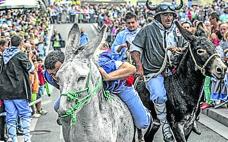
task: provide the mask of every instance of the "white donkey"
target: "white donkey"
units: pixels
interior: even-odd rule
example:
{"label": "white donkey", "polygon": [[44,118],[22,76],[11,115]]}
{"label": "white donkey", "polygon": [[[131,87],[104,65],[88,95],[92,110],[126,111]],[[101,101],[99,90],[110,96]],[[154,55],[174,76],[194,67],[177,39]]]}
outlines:
{"label": "white donkey", "polygon": [[112,94],[112,99],[107,100],[105,96],[105,92],[103,88],[102,78],[99,72],[95,63],[94,57],[94,53],[100,53],[94,50],[98,49],[104,39],[105,35],[106,28],[104,28],[98,33],[96,42],[92,42],[93,46],[91,44],[84,49],[78,46],[79,32],[78,26],[74,25],[69,34],[69,38],[67,48],[66,59],[60,70],[58,71],[57,76],[59,79],[59,83],[61,92],[60,107],[58,112],[62,122],[64,139],[67,142],[130,142],[134,141],[134,126],[132,117],[128,109],[124,103],[116,96]]}

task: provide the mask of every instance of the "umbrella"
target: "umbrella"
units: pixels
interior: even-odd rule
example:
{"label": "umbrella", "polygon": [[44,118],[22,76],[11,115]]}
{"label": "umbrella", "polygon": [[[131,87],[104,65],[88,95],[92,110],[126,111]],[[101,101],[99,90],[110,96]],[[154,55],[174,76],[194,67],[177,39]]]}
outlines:
{"label": "umbrella", "polygon": [[38,1],[36,0],[0,0],[0,9],[5,9],[20,8],[34,8],[38,7]]}

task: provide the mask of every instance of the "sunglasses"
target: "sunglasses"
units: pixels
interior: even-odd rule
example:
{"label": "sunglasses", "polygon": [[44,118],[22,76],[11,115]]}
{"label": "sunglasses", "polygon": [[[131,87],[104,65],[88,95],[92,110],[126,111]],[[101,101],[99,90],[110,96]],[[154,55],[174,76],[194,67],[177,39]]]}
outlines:
{"label": "sunglasses", "polygon": [[159,11],[165,11],[169,9],[169,10],[174,11],[175,11],[175,6],[174,5],[160,4],[159,9]]}

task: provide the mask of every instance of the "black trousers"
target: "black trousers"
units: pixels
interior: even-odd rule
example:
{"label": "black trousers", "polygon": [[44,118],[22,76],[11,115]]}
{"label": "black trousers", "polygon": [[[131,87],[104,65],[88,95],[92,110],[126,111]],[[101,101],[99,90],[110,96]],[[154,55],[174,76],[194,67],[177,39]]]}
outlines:
{"label": "black trousers", "polygon": [[70,21],[71,23],[75,23],[75,19],[76,15],[70,15]]}

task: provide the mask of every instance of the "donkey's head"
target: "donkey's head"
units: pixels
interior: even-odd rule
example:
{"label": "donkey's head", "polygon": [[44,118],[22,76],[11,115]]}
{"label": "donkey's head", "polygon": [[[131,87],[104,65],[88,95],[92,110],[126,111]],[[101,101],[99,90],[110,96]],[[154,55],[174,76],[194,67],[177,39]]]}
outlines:
{"label": "donkey's head", "polygon": [[207,34],[204,29],[203,26],[202,22],[198,24],[197,27],[195,34],[193,34],[186,30],[182,28],[178,22],[177,21],[175,22],[180,32],[187,41],[189,41],[190,44],[189,49],[188,49],[194,62],[195,66],[195,68],[201,71],[201,73],[205,74],[206,75],[216,77],[217,79],[221,79],[224,78],[227,68],[225,64],[223,62],[220,57],[216,52],[216,48],[210,40],[208,39]]}
{"label": "donkey's head", "polygon": [[[96,86],[101,84],[97,84],[97,82],[101,81],[101,77],[97,68],[93,61],[89,59],[83,59],[75,58],[70,62],[64,63],[61,69],[57,72],[58,83],[60,86],[61,93],[60,104],[58,112],[61,115],[59,116],[64,115],[68,113],[72,113],[73,114],[69,114],[69,116],[74,114],[81,110],[81,107],[87,103],[91,98],[94,92],[92,92]],[[78,106],[79,107],[75,109],[76,105],[80,105],[80,102],[82,106]]]}
{"label": "donkey's head", "polygon": [[[60,104],[58,112],[60,116],[73,119],[77,112],[78,112],[88,103],[89,103],[92,96],[98,93],[102,88],[102,78],[92,57],[93,54],[95,49],[96,49],[103,38],[102,39],[104,32],[103,30],[101,33],[97,35],[97,40],[92,44],[95,46],[90,46],[91,44],[79,52],[74,52],[70,54],[73,54],[78,53],[71,58],[73,59],[65,61],[61,68],[56,75],[58,79],[58,83],[60,87],[61,93]],[[68,120],[70,119],[66,119],[64,120]]]}

